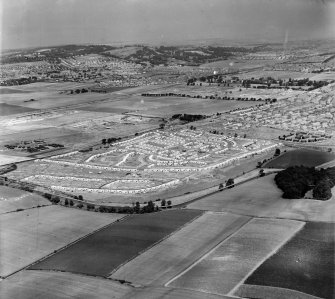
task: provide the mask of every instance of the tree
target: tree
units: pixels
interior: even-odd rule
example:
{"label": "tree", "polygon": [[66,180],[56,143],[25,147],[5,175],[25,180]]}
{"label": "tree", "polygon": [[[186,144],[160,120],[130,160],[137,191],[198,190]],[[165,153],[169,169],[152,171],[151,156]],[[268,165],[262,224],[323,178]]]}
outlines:
{"label": "tree", "polygon": [[259,174],[260,177],[266,176],[265,175],[264,169],[260,169]]}
{"label": "tree", "polygon": [[172,204],[171,200],[168,200],[167,202],[168,208],[171,208]]}
{"label": "tree", "polygon": [[80,203],[76,206],[80,209],[84,208],[83,207],[83,204],[81,203]]}
{"label": "tree", "polygon": [[224,188],[223,183],[220,183],[219,186],[219,190],[222,190]]}
{"label": "tree", "polygon": [[67,198],[66,198],[64,202],[64,203],[66,206],[69,205],[69,202]]}
{"label": "tree", "polygon": [[82,201],[83,200],[83,196],[81,195],[80,195],[77,197],[79,198],[77,199]]}
{"label": "tree", "polygon": [[281,152],[279,148],[276,148],[274,156],[278,156],[282,153]]}
{"label": "tree", "polygon": [[104,144],[105,145],[107,141],[105,138],[103,139],[102,140],[102,144]]}
{"label": "tree", "polygon": [[159,126],[160,129],[164,129],[165,128],[165,124],[163,123],[162,122]]}
{"label": "tree", "polygon": [[71,205],[69,206],[73,206],[74,204],[73,200],[70,200],[69,204]]}
{"label": "tree", "polygon": [[256,167],[259,168],[262,166],[262,162],[258,162]]}
{"label": "tree", "polygon": [[233,178],[229,178],[226,183],[226,187],[231,188],[235,187],[234,186],[234,179]]}
{"label": "tree", "polygon": [[136,214],[137,212],[137,214],[140,213],[140,203],[138,202],[136,202],[134,210]]}
{"label": "tree", "polygon": [[318,200],[327,200],[331,198],[332,196],[331,188],[333,187],[332,184],[328,178],[326,178],[318,183],[313,190],[313,197]]}
{"label": "tree", "polygon": [[166,201],[164,198],[161,202],[161,207],[165,207],[166,205]]}

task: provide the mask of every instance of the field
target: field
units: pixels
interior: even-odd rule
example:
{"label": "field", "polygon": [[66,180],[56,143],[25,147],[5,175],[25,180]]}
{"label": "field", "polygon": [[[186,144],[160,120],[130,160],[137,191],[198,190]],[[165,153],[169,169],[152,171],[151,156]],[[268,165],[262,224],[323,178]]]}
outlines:
{"label": "field", "polygon": [[139,288],[133,289],[133,291],[128,294],[126,298],[137,299],[158,299],[156,298],[165,299],[233,299],[232,297],[224,296],[213,294],[200,292],[192,290],[180,289],[176,288],[158,287],[145,287],[143,288]]}
{"label": "field", "polygon": [[100,299],[120,298],[130,292],[131,288],[114,281],[80,275],[76,275],[72,273],[24,270],[14,275],[1,282],[0,287],[0,297],[3,298],[28,299],[43,298],[61,299],[68,298],[93,299]]}
{"label": "field", "polygon": [[323,152],[319,151],[304,149],[297,149],[299,150],[294,150],[283,154],[277,158],[263,165],[263,167],[270,168],[286,168],[292,166],[299,166],[301,165],[309,167],[314,167],[319,165],[330,161],[335,159],[335,155],[332,153]]}
{"label": "field", "polygon": [[48,258],[37,264],[33,265],[30,269],[56,270],[102,276],[107,276],[115,269],[124,263],[135,257],[141,252],[145,250],[201,214],[201,212],[193,210],[171,210],[157,213],[138,215],[132,215],[128,217],[123,221],[114,224],[84,239]]}
{"label": "field", "polygon": [[229,294],[237,284],[244,280],[258,265],[271,255],[290,239],[295,233],[301,229],[305,223],[291,220],[279,220],[253,219],[240,229],[199,260],[196,264],[187,269],[168,283],[169,286],[189,289],[218,294]]}
{"label": "field", "polygon": [[8,155],[4,154],[0,154],[0,165],[4,165],[8,164],[15,163],[28,160],[31,158],[29,158],[18,156]]}
{"label": "field", "polygon": [[21,113],[35,111],[36,109],[19,106],[15,105],[11,105],[4,103],[0,103],[0,116],[4,116],[9,115]]}
{"label": "field", "polygon": [[[281,190],[275,184],[274,179],[275,173],[243,184],[206,197],[188,205],[188,208],[205,210],[230,212],[242,215],[261,217],[285,218],[312,221],[326,221],[324,222],[334,221],[335,197],[327,201],[320,201],[308,199],[283,199]],[[334,195],[335,188],[332,191]]]}
{"label": "field", "polygon": [[38,206],[42,206],[51,205],[51,203],[46,199],[38,195],[34,194],[24,191],[4,186],[0,186],[0,214],[16,211],[18,209],[28,209],[33,208]]}
{"label": "field", "polygon": [[[246,280],[245,284],[275,287],[293,290],[319,297],[327,299],[334,298],[334,238],[334,231],[335,225],[332,223],[318,223],[308,222],[305,226],[297,235],[286,244],[274,255],[266,261]],[[257,298],[273,298],[272,296],[264,295],[262,288],[255,294]],[[238,290],[236,295],[242,295]],[[249,297],[249,295],[244,292],[243,295]],[[252,290],[257,291],[257,287]],[[244,291],[248,290],[247,287]]]}
{"label": "field", "polygon": [[6,276],[53,252],[82,237],[92,232],[121,218],[121,216],[108,214],[104,215],[75,209],[70,209],[57,206],[46,207],[5,214],[0,215],[0,257],[0,276]]}
{"label": "field", "polygon": [[124,265],[112,274],[111,278],[116,279],[121,279],[143,285],[163,285],[198,259],[223,240],[231,235],[250,219],[247,217],[223,213],[206,213],[178,231],[171,236]]}

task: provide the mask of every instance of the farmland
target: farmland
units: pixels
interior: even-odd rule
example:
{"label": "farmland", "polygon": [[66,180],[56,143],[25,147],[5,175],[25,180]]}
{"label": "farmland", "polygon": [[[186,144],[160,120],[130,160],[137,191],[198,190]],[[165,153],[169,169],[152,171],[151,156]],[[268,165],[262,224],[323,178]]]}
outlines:
{"label": "farmland", "polygon": [[143,285],[163,285],[198,259],[217,244],[232,234],[248,221],[249,217],[238,216],[231,214],[226,214],[206,213],[178,231],[171,236],[124,265],[112,274],[111,278],[116,279],[121,279]]}
{"label": "farmland", "polygon": [[[284,294],[281,290],[275,288],[282,288],[289,293],[290,289],[318,297],[333,299],[334,291],[334,223],[313,223],[311,222],[306,224],[304,228],[275,254],[266,261],[246,280],[245,284],[252,285],[269,286],[274,294]],[[255,286],[253,296],[260,298],[276,298],[268,295],[264,297],[262,288],[258,289]],[[249,297],[248,287],[243,290],[243,286],[240,293],[238,289],[237,294],[241,296],[245,296]]]}
{"label": "farmland", "polygon": [[24,191],[4,186],[0,186],[0,214],[2,214],[15,211],[19,209],[28,209],[41,206],[52,205],[49,201],[42,197],[41,196]]}
{"label": "farmland", "polygon": [[56,299],[71,298],[95,299],[120,298],[130,292],[130,287],[125,286],[110,280],[105,280],[88,276],[78,275],[71,273],[25,270],[1,282],[0,287],[0,298],[7,298],[25,299],[30,298],[52,298]]}
{"label": "farmland", "polygon": [[281,190],[276,185],[274,181],[274,174],[272,174],[243,184],[206,197],[189,205],[188,208],[205,210],[230,212],[242,215],[246,215],[260,217],[275,217],[301,220],[316,221],[323,221],[325,222],[334,221],[334,216],[335,202],[334,198],[324,202],[308,199],[283,199]]}
{"label": "farmland", "polygon": [[139,215],[132,215],[123,221],[114,224],[84,239],[48,258],[37,264],[33,265],[30,269],[56,270],[102,276],[106,276],[122,264],[135,257],[141,252],[158,242],[202,213],[194,210],[172,210],[158,213]]}
{"label": "farmland", "polygon": [[45,207],[0,215],[0,227],[1,225],[0,237],[1,241],[0,246],[0,253],[1,257],[0,264],[0,276],[4,277],[16,271],[61,248],[83,236],[92,232],[121,218],[119,215],[100,215],[84,211],[63,208],[58,206],[49,206]]}
{"label": "farmland", "polygon": [[278,249],[298,231],[303,227],[304,223],[290,220],[276,220],[254,219],[245,225],[229,238],[225,240],[215,248],[204,256],[194,265],[184,271],[167,284],[170,286],[196,290],[223,295],[227,294],[252,271],[260,263],[266,259],[266,256],[270,255]]}
{"label": "farmland", "polygon": [[335,155],[332,153],[318,151],[306,149],[299,149],[297,150],[290,151],[265,164],[264,167],[273,168],[286,168],[292,166],[299,166],[301,165],[309,167],[314,167],[328,162],[335,159]]}

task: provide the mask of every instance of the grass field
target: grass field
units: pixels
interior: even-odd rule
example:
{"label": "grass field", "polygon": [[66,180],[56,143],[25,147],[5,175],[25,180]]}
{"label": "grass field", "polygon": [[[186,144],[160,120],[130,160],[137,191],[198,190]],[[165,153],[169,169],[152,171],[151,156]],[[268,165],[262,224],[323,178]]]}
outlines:
{"label": "grass field", "polygon": [[291,151],[285,153],[277,158],[263,165],[263,167],[270,168],[286,168],[292,166],[299,166],[301,165],[309,167],[314,167],[332,160],[335,159],[335,155],[331,153],[312,150],[304,149],[300,149]]}
{"label": "grass field", "polygon": [[[327,222],[335,220],[334,209],[335,211],[335,200],[334,196],[329,201],[319,201],[308,199],[283,199],[281,190],[275,184],[274,179],[275,173],[264,177],[253,180],[215,194],[209,196],[194,202],[188,205],[189,208],[222,212],[230,212],[242,215],[246,215],[260,217],[266,217],[283,218],[312,221],[323,221]],[[331,191],[335,194],[335,188]]]}
{"label": "grass field", "polygon": [[44,269],[57,270],[101,276],[108,276],[108,274],[122,264],[135,257],[142,251],[153,245],[174,231],[201,214],[201,212],[194,210],[173,210],[156,213],[137,215],[132,215],[123,221],[114,224],[88,237],[60,252],[31,267],[31,269]]}
{"label": "grass field", "polygon": [[59,249],[72,242],[100,228],[121,218],[120,215],[107,214],[103,215],[90,212],[56,206],[45,207],[0,215],[0,257],[0,276],[6,276],[53,252],[55,250]]}
{"label": "grass field", "polygon": [[49,298],[56,299],[72,298],[89,299],[100,299],[121,298],[125,295],[130,292],[131,288],[116,282],[110,280],[61,272],[39,271],[26,270],[18,273],[0,282],[0,298],[31,299],[41,298],[45,299]]}
{"label": "grass field", "polygon": [[250,219],[248,217],[238,216],[232,214],[220,213],[206,213],[178,231],[171,236],[132,260],[117,270],[110,278],[122,279],[143,285],[163,285],[194,262],[219,243],[237,230]]}
{"label": "grass field", "polygon": [[0,214],[16,211],[18,209],[27,209],[39,206],[51,205],[50,201],[38,195],[28,192],[4,186],[0,186]]}
{"label": "grass field", "polygon": [[127,298],[136,299],[194,299],[234,299],[231,297],[218,295],[201,292],[190,290],[173,288],[159,287],[146,287],[140,288],[133,289],[133,291],[126,295],[125,299]]}
{"label": "grass field", "polygon": [[9,115],[21,113],[35,111],[36,109],[25,107],[14,105],[12,105],[4,103],[0,103],[0,116],[4,116]]}
{"label": "grass field", "polygon": [[201,259],[197,264],[183,272],[168,285],[173,287],[190,289],[223,295],[227,294],[252,271],[271,254],[272,254],[284,244],[303,226],[303,222],[288,220],[281,220],[253,219],[212,251]]}
{"label": "grass field", "polygon": [[283,299],[281,298],[290,299],[320,299],[320,297],[313,296],[308,294],[289,289],[274,287],[255,285],[251,285],[243,284],[238,289],[238,291],[234,294],[243,298],[276,299]]}
{"label": "grass field", "polygon": [[31,158],[29,158],[19,156],[15,156],[3,154],[0,154],[0,165],[4,165],[12,163],[15,163],[28,160]]}
{"label": "grass field", "polygon": [[[335,271],[334,266],[334,238],[335,224],[331,223],[318,223],[308,222],[300,232],[274,255],[265,262],[246,280],[246,284],[278,287],[291,289],[319,297],[329,299],[334,298],[334,275]],[[267,298],[260,292],[256,298]]]}

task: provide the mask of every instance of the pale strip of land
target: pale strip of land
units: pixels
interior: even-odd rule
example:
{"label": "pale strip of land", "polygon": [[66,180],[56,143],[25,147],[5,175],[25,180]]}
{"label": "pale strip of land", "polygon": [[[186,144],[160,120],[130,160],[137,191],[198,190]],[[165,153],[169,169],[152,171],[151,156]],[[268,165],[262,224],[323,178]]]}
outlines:
{"label": "pale strip of land", "polygon": [[326,201],[321,201],[310,199],[286,199],[282,198],[282,191],[276,185],[274,181],[274,174],[251,181],[247,182],[239,186],[216,193],[203,198],[188,205],[189,208],[222,212],[230,212],[242,215],[273,218],[284,218],[308,221],[334,222],[335,218],[335,188],[332,189],[333,197]]}
{"label": "pale strip of land", "polygon": [[276,287],[267,286],[251,285],[247,285],[243,284],[237,290],[234,295],[245,298],[249,298],[270,299],[283,299],[281,298],[290,299],[321,299],[321,298],[304,293],[294,290]]}
{"label": "pale strip of land", "polygon": [[46,298],[59,299],[69,298],[92,299],[102,299],[121,298],[128,293],[132,288],[110,280],[63,272],[55,272],[28,270],[24,270],[0,282],[0,298],[27,299]]}
{"label": "pale strip of land", "polygon": [[19,212],[4,214],[0,215],[0,276],[5,277],[57,250],[58,250],[84,236],[121,218],[119,214],[101,214],[75,209],[66,208],[58,206],[49,206],[38,209],[32,209]]}
{"label": "pale strip of land", "polygon": [[206,253],[245,224],[251,218],[225,213],[214,213],[208,212],[195,220],[171,236],[150,249],[123,266],[110,276],[114,279],[121,279],[143,285],[163,285],[179,273],[188,267]]}
{"label": "pale strip of land", "polygon": [[32,160],[32,158],[30,158],[19,156],[14,156],[2,154],[0,154],[0,165],[5,165],[7,164],[20,162],[25,161]]}
{"label": "pale strip of land", "polygon": [[229,293],[262,263],[281,247],[284,244],[298,231],[303,227],[304,222],[288,220],[253,219],[239,230],[193,267],[169,283],[171,287],[183,288],[224,295]]}
{"label": "pale strip of land", "polygon": [[133,289],[133,291],[125,296],[125,298],[138,299],[223,299],[232,299],[233,297],[224,296],[216,294],[213,294],[202,292],[192,290],[180,289],[169,288],[163,287],[148,287],[144,288],[139,288]]}
{"label": "pale strip of land", "polygon": [[19,209],[28,209],[36,207],[45,206],[51,205],[51,202],[41,196],[29,192],[16,189],[5,186],[0,186],[0,214],[17,211]]}

